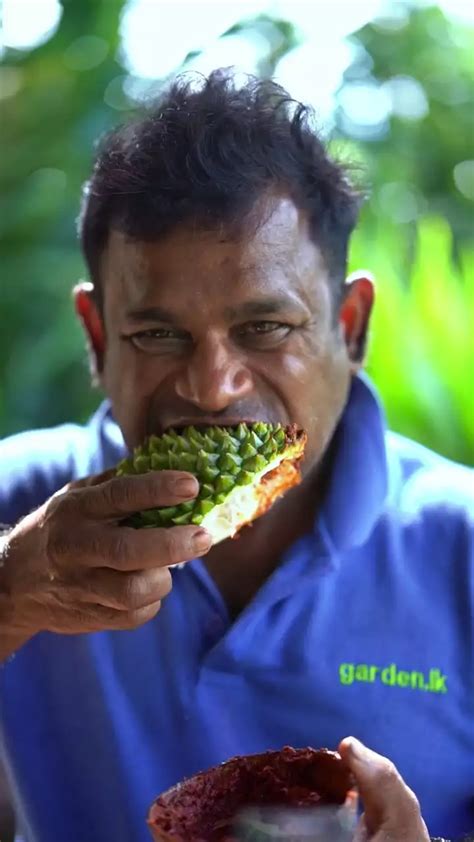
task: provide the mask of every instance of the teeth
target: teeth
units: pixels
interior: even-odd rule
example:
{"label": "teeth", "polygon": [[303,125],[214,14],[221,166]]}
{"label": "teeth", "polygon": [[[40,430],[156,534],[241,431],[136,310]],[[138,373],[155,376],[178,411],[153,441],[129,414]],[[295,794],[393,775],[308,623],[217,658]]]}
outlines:
{"label": "teeth", "polygon": [[[264,512],[282,492],[299,481],[299,470],[294,466],[302,458],[306,441],[306,434],[295,426],[284,428],[261,422],[249,425],[242,423],[235,427],[207,427],[201,431],[191,425],[180,432],[170,429],[161,436],[151,435],[142,446],[134,449],[133,456],[120,462],[117,468],[117,475],[137,474],[155,470],[181,470],[194,474],[199,481],[200,489],[197,499],[175,506],[157,508],[137,513],[126,522],[137,528],[162,527],[187,524],[200,524],[210,531],[215,543],[233,535],[246,523],[250,522]],[[271,480],[262,480],[271,473]]]}

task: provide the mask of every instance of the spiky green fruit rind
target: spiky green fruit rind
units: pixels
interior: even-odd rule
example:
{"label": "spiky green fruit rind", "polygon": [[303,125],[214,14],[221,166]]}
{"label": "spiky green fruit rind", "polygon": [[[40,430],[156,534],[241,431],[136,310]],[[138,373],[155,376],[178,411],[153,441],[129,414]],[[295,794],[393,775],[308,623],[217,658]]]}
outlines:
{"label": "spiky green fruit rind", "polygon": [[[152,435],[126,459],[117,465],[117,475],[141,474],[150,471],[173,470],[185,471],[196,475],[200,488],[196,499],[174,506],[156,508],[137,513],[127,520],[127,524],[138,528],[165,527],[190,524],[201,525],[210,531],[215,542],[232,535],[245,523],[250,522],[273,503],[268,484],[264,486],[264,477],[280,468],[288,459],[294,463],[303,456],[306,434],[294,426],[285,428],[263,422],[251,424],[240,423],[237,427],[188,427],[181,431],[168,430],[161,436]],[[287,481],[288,487],[297,481],[294,471]]]}
{"label": "spiky green fruit rind", "polygon": [[238,474],[243,461],[241,456],[237,454],[227,452],[222,456],[221,456],[218,462],[218,466],[221,471],[233,474]]}

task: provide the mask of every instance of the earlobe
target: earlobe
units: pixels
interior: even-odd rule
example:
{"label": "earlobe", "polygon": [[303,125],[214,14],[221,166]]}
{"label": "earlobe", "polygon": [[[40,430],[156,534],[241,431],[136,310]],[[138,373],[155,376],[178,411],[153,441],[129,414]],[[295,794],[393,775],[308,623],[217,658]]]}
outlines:
{"label": "earlobe", "polygon": [[99,380],[103,368],[103,364],[105,349],[105,334],[103,321],[98,309],[94,294],[94,288],[92,284],[88,282],[81,282],[73,288],[73,295],[75,310],[82,324],[86,336],[89,352],[91,368],[91,372],[94,379]]}
{"label": "earlobe", "polygon": [[354,371],[358,370],[363,363],[366,350],[369,322],[374,300],[374,281],[369,273],[355,273],[347,279],[344,297],[340,309],[339,320],[342,326],[349,359],[354,366]]}

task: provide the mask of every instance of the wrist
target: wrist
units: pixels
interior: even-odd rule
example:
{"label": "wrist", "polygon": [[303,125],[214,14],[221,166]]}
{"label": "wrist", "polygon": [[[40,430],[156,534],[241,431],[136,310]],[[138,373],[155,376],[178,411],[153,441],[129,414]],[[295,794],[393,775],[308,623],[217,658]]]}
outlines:
{"label": "wrist", "polygon": [[14,528],[0,523],[0,662],[15,652],[33,636],[35,632],[24,629],[15,621],[16,613],[14,603],[7,577],[7,561],[9,557],[10,544],[9,540]]}

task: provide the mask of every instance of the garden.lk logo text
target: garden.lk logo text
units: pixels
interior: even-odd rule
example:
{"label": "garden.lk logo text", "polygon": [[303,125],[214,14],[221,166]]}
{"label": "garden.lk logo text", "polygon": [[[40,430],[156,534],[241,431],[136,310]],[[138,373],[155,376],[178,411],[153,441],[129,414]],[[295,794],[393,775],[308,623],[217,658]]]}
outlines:
{"label": "garden.lk logo text", "polygon": [[366,664],[342,663],[339,667],[339,675],[340,683],[344,685],[351,685],[356,682],[377,683],[404,688],[421,690],[433,693],[447,694],[446,677],[438,668],[429,669],[428,673],[417,671],[399,669],[395,663],[382,667]]}

